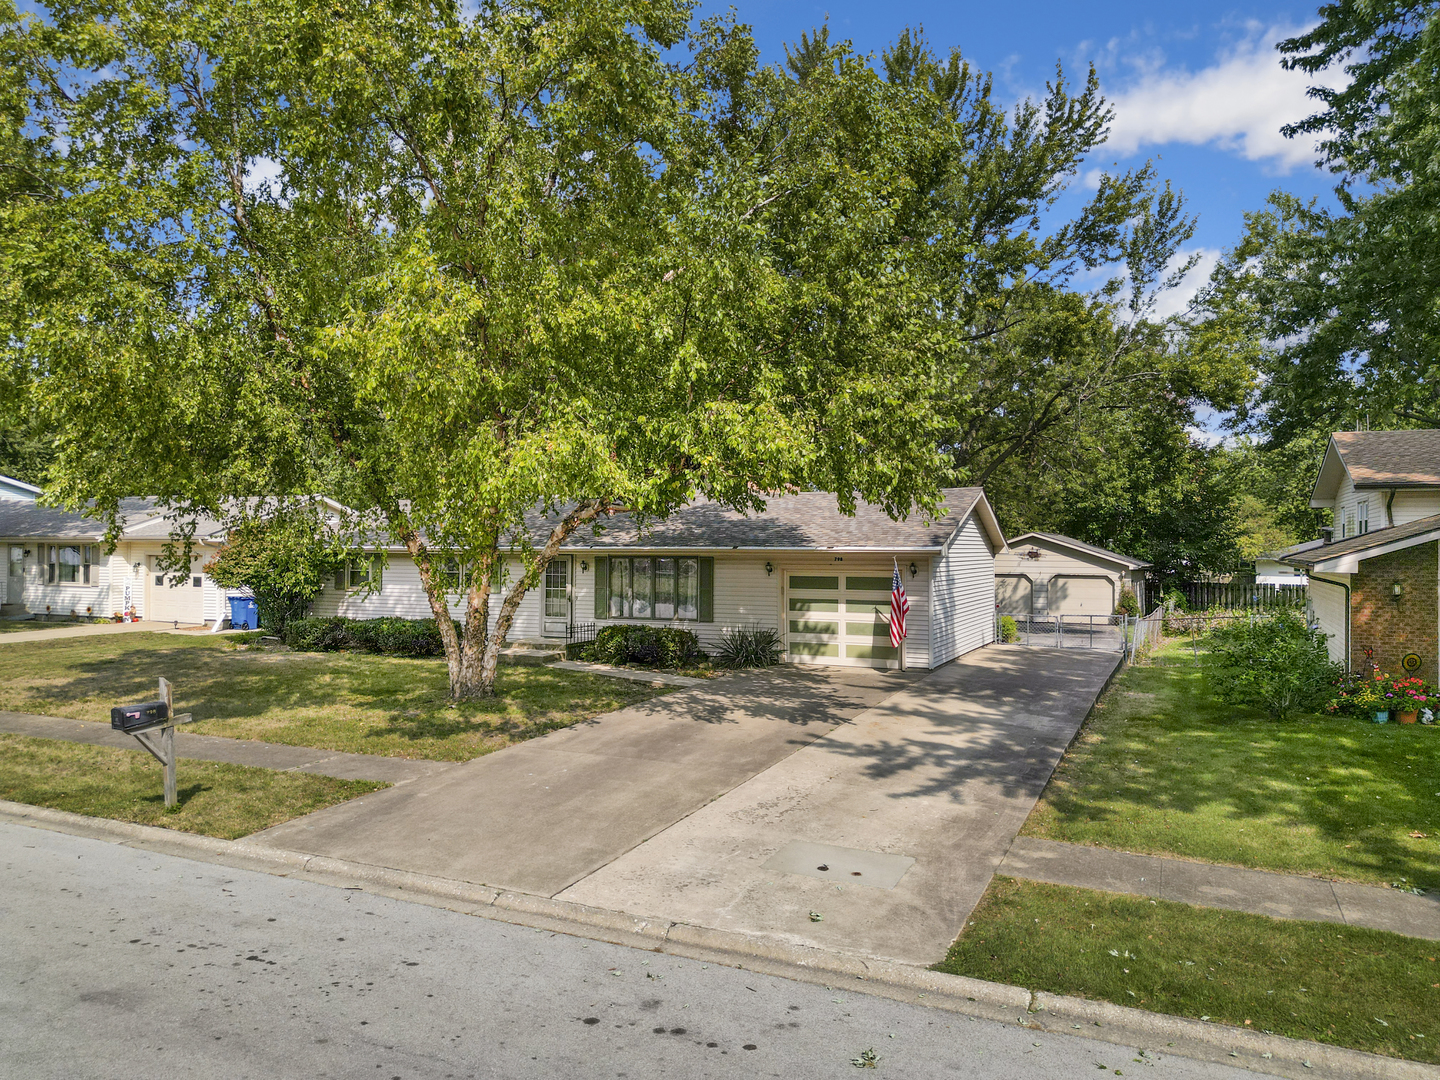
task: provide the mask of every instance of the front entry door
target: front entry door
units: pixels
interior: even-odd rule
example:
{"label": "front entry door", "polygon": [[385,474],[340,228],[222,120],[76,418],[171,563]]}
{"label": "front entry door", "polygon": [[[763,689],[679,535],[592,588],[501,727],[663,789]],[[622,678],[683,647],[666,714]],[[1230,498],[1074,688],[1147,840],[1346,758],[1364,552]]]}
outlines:
{"label": "front entry door", "polygon": [[565,638],[571,621],[572,590],[571,585],[571,558],[567,556],[557,556],[546,567],[543,592],[543,633],[545,637]]}

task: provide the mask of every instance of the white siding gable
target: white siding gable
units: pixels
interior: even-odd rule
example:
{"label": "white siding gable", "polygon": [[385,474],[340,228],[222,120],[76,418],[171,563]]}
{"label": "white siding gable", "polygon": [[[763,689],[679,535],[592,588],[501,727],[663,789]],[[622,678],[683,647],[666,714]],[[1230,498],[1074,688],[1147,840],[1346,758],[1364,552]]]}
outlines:
{"label": "white siding gable", "polygon": [[994,640],[995,600],[995,555],[976,518],[972,515],[960,527],[945,554],[935,565],[932,587],[934,632],[931,639],[930,667],[936,667]]}

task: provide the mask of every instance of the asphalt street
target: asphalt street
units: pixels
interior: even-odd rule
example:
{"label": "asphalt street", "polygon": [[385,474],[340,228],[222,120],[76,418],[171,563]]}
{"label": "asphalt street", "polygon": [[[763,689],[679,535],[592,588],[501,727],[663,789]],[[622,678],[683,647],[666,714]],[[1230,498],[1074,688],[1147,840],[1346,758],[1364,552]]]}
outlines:
{"label": "asphalt street", "polygon": [[962,1016],[731,968],[585,940],[339,888],[205,864],[15,824],[0,824],[0,1077],[9,1078],[326,1078],[604,1077],[608,1078],[719,1077],[1093,1078],[1099,1074],[1217,1080],[1254,1076],[1240,1070]]}

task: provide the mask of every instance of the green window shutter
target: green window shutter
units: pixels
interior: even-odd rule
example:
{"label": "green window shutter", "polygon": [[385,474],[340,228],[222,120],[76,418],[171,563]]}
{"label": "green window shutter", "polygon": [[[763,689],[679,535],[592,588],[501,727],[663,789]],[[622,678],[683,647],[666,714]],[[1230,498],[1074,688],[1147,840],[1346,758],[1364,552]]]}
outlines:
{"label": "green window shutter", "polygon": [[379,555],[372,558],[371,567],[371,579],[375,589],[378,590],[383,587],[383,576],[384,560]]}
{"label": "green window shutter", "polygon": [[341,563],[335,574],[334,586],[337,591],[345,591],[347,584],[347,575],[348,563]]}
{"label": "green window shutter", "polygon": [[609,610],[609,570],[607,557],[599,557],[594,560],[595,569],[594,616],[597,620],[607,618]]}
{"label": "green window shutter", "polygon": [[700,557],[699,562],[698,622],[714,622],[714,557]]}

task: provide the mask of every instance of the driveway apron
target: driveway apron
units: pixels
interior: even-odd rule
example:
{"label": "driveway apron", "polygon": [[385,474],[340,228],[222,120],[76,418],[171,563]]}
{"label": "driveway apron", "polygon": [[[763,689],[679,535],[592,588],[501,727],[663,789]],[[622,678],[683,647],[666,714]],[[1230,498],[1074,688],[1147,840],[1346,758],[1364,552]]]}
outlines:
{"label": "driveway apron", "polygon": [[1119,659],[1118,653],[995,645],[969,653],[768,769],[559,894],[562,900],[915,964],[938,963],[962,927]]}
{"label": "driveway apron", "polygon": [[549,896],[559,892],[874,705],[915,683],[920,675],[862,669],[788,667],[730,675],[571,727],[475,760],[436,776],[370,795],[272,828],[249,839],[271,846]]}

